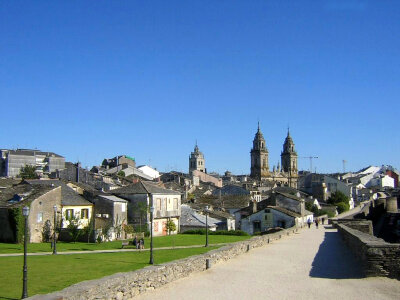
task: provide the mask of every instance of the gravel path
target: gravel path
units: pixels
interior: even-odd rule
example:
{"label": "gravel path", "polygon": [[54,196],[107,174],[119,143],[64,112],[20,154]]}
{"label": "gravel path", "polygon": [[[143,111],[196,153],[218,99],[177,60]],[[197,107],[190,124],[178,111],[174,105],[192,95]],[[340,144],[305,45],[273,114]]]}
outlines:
{"label": "gravel path", "polygon": [[400,281],[386,278],[363,278],[361,272],[353,256],[342,242],[338,232],[330,227],[321,226],[318,228],[304,229],[295,234],[261,248],[253,249],[248,253],[223,263],[215,265],[207,271],[194,274],[186,278],[176,281],[158,289],[141,295],[134,299],[203,299],[309,299],[399,299],[400,291]]}

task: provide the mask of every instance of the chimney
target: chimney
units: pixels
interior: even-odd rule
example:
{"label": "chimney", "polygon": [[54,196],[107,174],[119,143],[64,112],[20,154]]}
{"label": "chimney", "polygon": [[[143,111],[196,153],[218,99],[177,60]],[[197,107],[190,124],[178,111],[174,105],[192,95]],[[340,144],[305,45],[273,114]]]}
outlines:
{"label": "chimney", "polygon": [[254,199],[253,201],[253,213],[256,213],[257,211],[257,203]]}

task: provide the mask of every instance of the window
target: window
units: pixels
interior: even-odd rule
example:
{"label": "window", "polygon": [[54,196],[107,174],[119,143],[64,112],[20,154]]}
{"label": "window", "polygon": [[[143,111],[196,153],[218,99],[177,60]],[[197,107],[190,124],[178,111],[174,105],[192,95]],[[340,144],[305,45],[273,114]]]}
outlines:
{"label": "window", "polygon": [[122,203],[121,211],[124,212],[126,211],[126,204],[124,203]]}
{"label": "window", "polygon": [[156,208],[157,210],[161,210],[161,200],[162,199],[158,198],[156,200]]}
{"label": "window", "polygon": [[155,221],[154,224],[154,232],[158,232],[158,221]]}
{"label": "window", "polygon": [[66,220],[71,220],[73,218],[74,210],[72,209],[67,209],[66,212]]}
{"label": "window", "polygon": [[164,201],[165,205],[165,209],[164,207],[165,211],[169,210],[167,208],[167,198],[165,198]]}
{"label": "window", "polygon": [[81,219],[88,219],[89,213],[89,209],[82,209],[81,212]]}
{"label": "window", "polygon": [[39,223],[43,222],[43,213],[41,212],[37,214],[37,223]]}
{"label": "window", "polygon": [[174,209],[177,210],[178,208],[178,199],[176,198],[174,198]]}

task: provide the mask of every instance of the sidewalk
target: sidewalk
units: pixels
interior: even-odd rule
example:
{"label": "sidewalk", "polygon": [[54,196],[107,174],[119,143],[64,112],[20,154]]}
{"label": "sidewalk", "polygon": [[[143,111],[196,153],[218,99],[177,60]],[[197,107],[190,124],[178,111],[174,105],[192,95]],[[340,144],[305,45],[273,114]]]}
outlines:
{"label": "sidewalk", "polygon": [[[98,250],[76,251],[67,251],[57,252],[57,255],[86,254],[104,253],[127,252],[132,252],[151,251],[149,250],[151,249],[148,248],[144,249],[124,249]],[[153,248],[153,251],[162,250],[178,249],[191,248],[195,248],[204,247],[204,244],[200,245],[181,246],[169,247],[163,247]],[[28,256],[38,256],[53,255],[53,253],[51,252],[37,252],[35,253],[27,253]],[[7,257],[22,256],[25,254],[23,253],[8,253],[6,254],[0,254],[0,257]],[[227,243],[218,243],[216,244],[209,244],[210,247],[215,246],[221,246],[229,244]]]}

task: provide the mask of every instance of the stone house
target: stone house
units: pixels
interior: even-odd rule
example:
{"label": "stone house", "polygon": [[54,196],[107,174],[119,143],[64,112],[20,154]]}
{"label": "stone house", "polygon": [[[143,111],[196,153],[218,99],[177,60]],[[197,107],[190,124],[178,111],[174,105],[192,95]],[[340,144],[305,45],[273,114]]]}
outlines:
{"label": "stone house", "polygon": [[114,232],[110,233],[111,239],[120,238],[118,228],[121,228],[125,224],[127,224],[127,211],[128,201],[113,195],[101,194],[93,199],[94,206],[95,226],[96,229],[106,227],[107,223],[111,223]]}
{"label": "stone house", "polygon": [[17,232],[12,220],[12,214],[15,213],[22,214],[22,208],[25,206],[29,206],[30,210],[28,218],[28,228],[29,242],[34,243],[38,243],[43,241],[43,230],[47,221],[51,223],[51,228],[54,228],[54,206],[57,206],[59,212],[61,208],[61,187],[59,187],[48,185],[39,185],[33,186],[25,182],[2,190],[0,194],[0,242],[17,242]]}
{"label": "stone house", "polygon": [[57,186],[61,188],[61,228],[65,229],[69,226],[70,221],[73,217],[77,218],[79,223],[79,229],[83,229],[84,227],[88,226],[93,214],[93,204],[80,195],[73,189],[69,186],[63,182],[59,180],[28,180],[27,182],[33,186],[40,185],[45,185],[55,187]]}
{"label": "stone house", "polygon": [[154,210],[153,235],[155,236],[168,235],[166,225],[169,220],[175,223],[177,230],[170,233],[175,235],[178,231],[180,226],[181,206],[181,193],[173,190],[166,189],[155,183],[151,182],[142,181],[112,191],[112,194],[128,201],[128,208],[127,215],[128,223],[137,225],[141,223],[147,224],[147,227],[150,231],[150,215],[149,208],[153,206]]}

